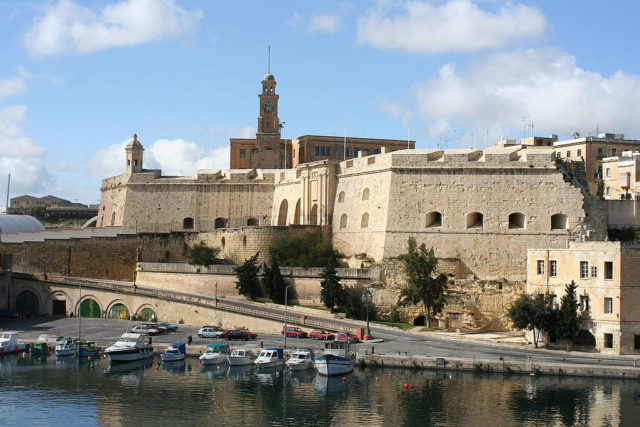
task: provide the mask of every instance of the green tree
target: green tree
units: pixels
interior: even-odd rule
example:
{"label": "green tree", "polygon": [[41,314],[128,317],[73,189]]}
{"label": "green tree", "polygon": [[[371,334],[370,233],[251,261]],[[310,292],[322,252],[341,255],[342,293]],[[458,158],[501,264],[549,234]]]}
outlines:
{"label": "green tree", "polygon": [[314,267],[322,267],[328,264],[330,260],[337,261],[345,256],[332,248],[331,243],[323,239],[321,233],[306,233],[304,237],[298,238],[285,238],[281,239],[269,248],[270,257],[276,260],[279,265],[289,267],[301,267],[305,268]]}
{"label": "green tree", "polygon": [[272,258],[270,266],[265,263],[263,265],[263,275],[261,281],[263,289],[267,297],[275,303],[284,304],[285,300],[285,294],[286,284],[282,275],[278,264],[276,260]]}
{"label": "green tree", "polygon": [[565,293],[561,300],[561,305],[557,315],[557,329],[558,337],[567,341],[567,350],[570,350],[570,344],[577,338],[580,328],[580,317],[578,314],[578,303],[576,293],[577,286],[573,280],[570,284],[565,285]]}
{"label": "green tree", "polygon": [[343,306],[348,295],[337,277],[336,264],[335,260],[331,259],[330,260],[322,271],[321,276],[323,279],[321,282],[321,300],[327,308],[328,307],[333,313],[338,306]]}
{"label": "green tree", "polygon": [[541,333],[545,332],[549,333],[555,327],[557,315],[556,311],[553,306],[553,302],[554,296],[550,294],[539,294],[533,295],[525,294],[513,303],[508,312],[508,314],[516,328],[532,330],[533,336],[534,344],[537,349]]}
{"label": "green tree", "polygon": [[371,301],[367,302],[363,300],[363,292],[353,288],[349,289],[345,289],[346,297],[343,306],[346,316],[349,318],[361,320],[365,320],[367,315],[367,304],[369,307],[369,320],[375,320],[376,316],[376,305]]}
{"label": "green tree", "polygon": [[27,210],[27,214],[36,218],[40,220],[44,219],[46,216],[46,208],[42,206],[38,206],[30,208]]}
{"label": "green tree", "polygon": [[405,271],[408,284],[401,292],[398,303],[402,305],[419,304],[423,305],[427,327],[431,327],[431,315],[435,316],[441,312],[446,301],[445,292],[447,288],[448,280],[448,276],[444,273],[437,273],[437,267],[438,259],[435,257],[433,248],[428,251],[424,243],[418,248],[416,241],[412,236],[408,240],[408,252],[400,257],[404,262]]}
{"label": "green tree", "polygon": [[234,268],[237,279],[235,286],[240,295],[248,296],[252,300],[253,300],[262,295],[259,278],[258,280],[259,266],[257,260],[259,252],[245,261],[242,265]]}
{"label": "green tree", "polygon": [[204,241],[200,241],[200,242],[196,244],[189,250],[188,259],[188,263],[192,265],[198,265],[209,266],[215,263],[215,257],[220,253],[220,248],[215,248],[207,246]]}

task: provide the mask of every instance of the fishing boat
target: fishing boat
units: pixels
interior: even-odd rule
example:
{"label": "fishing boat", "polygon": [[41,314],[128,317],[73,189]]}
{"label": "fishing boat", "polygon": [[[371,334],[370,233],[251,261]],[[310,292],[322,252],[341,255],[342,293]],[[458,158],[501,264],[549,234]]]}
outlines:
{"label": "fishing boat", "polygon": [[0,354],[11,353],[17,353],[26,350],[27,346],[26,344],[18,342],[18,331],[0,331]]}
{"label": "fishing boat", "polygon": [[314,361],[319,374],[327,376],[342,375],[352,372],[355,364],[355,355],[351,350],[351,343],[348,341],[337,341],[326,341],[324,344],[324,354],[315,358]]}
{"label": "fishing boat", "polygon": [[174,343],[168,347],[165,351],[160,354],[160,358],[161,358],[163,362],[171,362],[184,360],[186,357],[186,347],[184,343]]}
{"label": "fishing boat", "polygon": [[299,349],[292,353],[286,362],[287,368],[292,371],[306,370],[314,368],[314,352],[310,349]]}
{"label": "fishing boat", "polygon": [[55,348],[55,352],[57,356],[62,357],[76,355],[78,350],[77,349],[77,342],[76,338],[63,338]]}
{"label": "fishing boat", "polygon": [[29,350],[29,354],[32,356],[39,356],[45,354],[49,355],[49,348],[47,344],[42,342],[38,342],[31,345]]}
{"label": "fishing boat", "polygon": [[145,343],[143,335],[132,333],[124,333],[113,346],[108,347],[105,352],[109,357],[112,362],[125,362],[144,359],[153,357],[153,348]]}
{"label": "fishing boat", "polygon": [[282,348],[268,348],[262,350],[257,358],[254,362],[257,367],[261,368],[265,368],[278,367],[284,365],[284,353]]}
{"label": "fishing boat", "polygon": [[203,365],[218,364],[227,363],[227,357],[230,352],[230,347],[226,344],[209,344],[206,350],[199,358],[199,359]]}
{"label": "fishing boat", "polygon": [[101,346],[97,345],[94,341],[80,341],[78,344],[78,357],[93,357],[98,355],[101,350]]}
{"label": "fishing boat", "polygon": [[227,360],[230,366],[241,366],[252,365],[257,357],[251,350],[243,348],[236,348],[227,356]]}

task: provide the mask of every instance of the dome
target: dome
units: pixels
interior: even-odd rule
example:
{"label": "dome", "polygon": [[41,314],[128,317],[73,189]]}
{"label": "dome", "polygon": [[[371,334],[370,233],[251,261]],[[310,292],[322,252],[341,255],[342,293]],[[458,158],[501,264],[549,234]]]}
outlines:
{"label": "dome", "polygon": [[33,231],[37,231],[44,230],[44,226],[34,217],[27,215],[18,215],[2,214],[0,217],[0,232],[10,232]]}
{"label": "dome", "polygon": [[265,74],[262,81],[275,81],[275,77],[272,74],[268,73],[266,74]]}

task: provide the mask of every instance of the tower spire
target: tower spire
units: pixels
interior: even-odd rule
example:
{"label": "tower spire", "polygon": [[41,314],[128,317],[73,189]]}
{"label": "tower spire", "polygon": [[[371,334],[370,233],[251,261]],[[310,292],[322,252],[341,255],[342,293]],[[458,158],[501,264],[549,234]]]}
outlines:
{"label": "tower spire", "polygon": [[270,45],[268,45],[268,74],[272,74],[270,72]]}

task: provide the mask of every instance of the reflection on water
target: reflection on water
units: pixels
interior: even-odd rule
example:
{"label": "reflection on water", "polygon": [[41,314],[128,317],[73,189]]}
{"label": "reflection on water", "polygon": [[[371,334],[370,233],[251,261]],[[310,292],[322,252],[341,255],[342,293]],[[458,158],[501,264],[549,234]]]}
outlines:
{"label": "reflection on water", "polygon": [[284,373],[283,368],[260,372],[253,367],[203,366],[191,359],[172,366],[150,359],[111,366],[105,357],[78,363],[77,359],[61,360],[55,357],[36,358],[6,355],[0,358],[0,425],[23,424],[26,419],[32,424],[51,425],[139,424],[286,425],[308,424],[315,425],[508,425],[636,425],[640,415],[640,384],[636,381],[549,377],[509,376],[431,371],[389,370],[372,370],[356,371],[346,377],[321,377],[311,370]]}

